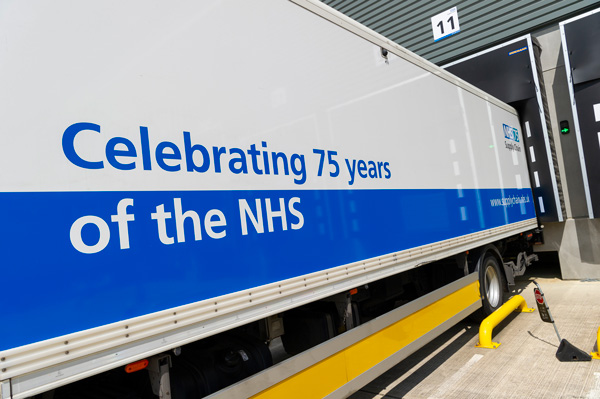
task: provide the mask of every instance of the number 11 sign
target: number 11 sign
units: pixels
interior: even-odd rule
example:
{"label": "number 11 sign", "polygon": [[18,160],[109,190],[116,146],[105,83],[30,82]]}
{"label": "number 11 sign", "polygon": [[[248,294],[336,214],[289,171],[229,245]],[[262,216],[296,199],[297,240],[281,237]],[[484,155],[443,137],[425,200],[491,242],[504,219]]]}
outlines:
{"label": "number 11 sign", "polygon": [[431,21],[433,32],[434,41],[438,41],[456,33],[460,32],[458,17],[457,6],[450,9],[431,18]]}

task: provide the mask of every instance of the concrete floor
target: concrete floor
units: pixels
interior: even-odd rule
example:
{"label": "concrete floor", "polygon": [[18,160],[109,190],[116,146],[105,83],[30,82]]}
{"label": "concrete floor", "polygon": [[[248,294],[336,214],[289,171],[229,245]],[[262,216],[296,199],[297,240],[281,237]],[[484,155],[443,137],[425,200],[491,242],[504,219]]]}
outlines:
{"label": "concrete floor", "polygon": [[[352,395],[351,399],[392,398],[531,398],[577,398],[600,399],[600,359],[589,362],[559,362],[555,356],[559,342],[552,324],[542,322],[537,310],[533,313],[514,313],[494,329],[493,341],[502,343],[498,349],[476,348],[479,325],[468,318]],[[539,261],[525,275],[518,278],[515,289],[508,296],[519,294],[525,298],[529,307],[536,307],[533,292],[533,279],[540,284],[555,320],[560,336],[587,353],[596,350],[597,331],[600,326],[600,281],[589,281],[560,280],[560,267],[552,262]]]}

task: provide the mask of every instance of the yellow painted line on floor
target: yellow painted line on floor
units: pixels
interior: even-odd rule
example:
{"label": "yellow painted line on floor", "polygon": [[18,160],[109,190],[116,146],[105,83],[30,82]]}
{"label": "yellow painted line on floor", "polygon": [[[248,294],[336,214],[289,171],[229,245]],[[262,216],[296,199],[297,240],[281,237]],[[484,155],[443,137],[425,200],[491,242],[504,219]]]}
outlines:
{"label": "yellow painted line on floor", "polygon": [[371,368],[468,307],[480,299],[479,286],[477,281],[411,314],[406,317],[294,375],[252,397],[261,399],[300,398],[322,398]]}

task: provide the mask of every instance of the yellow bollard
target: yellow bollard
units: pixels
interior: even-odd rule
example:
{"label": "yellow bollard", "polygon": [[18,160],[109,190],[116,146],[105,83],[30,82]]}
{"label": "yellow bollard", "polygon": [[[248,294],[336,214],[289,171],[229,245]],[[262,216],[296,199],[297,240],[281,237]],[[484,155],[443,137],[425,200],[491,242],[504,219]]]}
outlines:
{"label": "yellow bollard", "polygon": [[477,347],[495,349],[501,344],[497,343],[491,341],[493,328],[495,327],[512,312],[533,312],[535,309],[527,307],[525,299],[521,295],[516,295],[510,299],[503,305],[485,319],[483,321],[480,326],[479,335],[479,341],[476,346]]}
{"label": "yellow bollard", "polygon": [[596,346],[597,352],[591,352],[591,355],[593,359],[600,359],[600,327],[598,328]]}

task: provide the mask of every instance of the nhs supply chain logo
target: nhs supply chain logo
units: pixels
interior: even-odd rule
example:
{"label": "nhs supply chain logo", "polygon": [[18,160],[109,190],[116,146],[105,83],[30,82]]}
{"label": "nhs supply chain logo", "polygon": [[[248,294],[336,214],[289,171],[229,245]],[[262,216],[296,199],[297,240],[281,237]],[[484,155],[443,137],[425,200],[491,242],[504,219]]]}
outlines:
{"label": "nhs supply chain logo", "polygon": [[509,126],[505,124],[503,124],[503,129],[505,138],[512,140],[516,142],[519,142],[519,134],[517,129]]}

